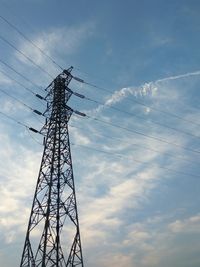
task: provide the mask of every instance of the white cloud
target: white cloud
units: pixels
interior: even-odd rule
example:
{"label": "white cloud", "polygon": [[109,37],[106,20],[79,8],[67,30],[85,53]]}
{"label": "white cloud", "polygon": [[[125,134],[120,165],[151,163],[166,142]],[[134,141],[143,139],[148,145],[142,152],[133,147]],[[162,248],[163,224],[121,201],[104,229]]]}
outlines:
{"label": "white cloud", "polygon": [[24,235],[27,224],[30,211],[31,200],[26,201],[33,195],[33,188],[35,187],[36,179],[36,174],[38,171],[40,158],[40,154],[34,153],[30,150],[26,149],[24,146],[17,144],[15,140],[12,140],[1,123],[0,146],[1,144],[0,167],[1,171],[0,184],[0,200],[1,204],[0,209],[0,230],[4,239],[6,243],[12,243],[16,241],[15,239],[23,232]]}
{"label": "white cloud", "polygon": [[195,233],[199,233],[200,231],[200,216],[198,213],[197,215],[181,220],[177,220],[169,224],[169,230],[173,232],[174,233],[191,233],[191,232]]}
{"label": "white cloud", "polygon": [[[127,211],[129,209],[133,212],[146,202],[147,202],[151,191],[156,187],[159,182],[159,177],[162,177],[160,170],[152,166],[142,171],[136,171],[138,166],[131,165],[130,162],[113,163],[112,165],[108,162],[100,160],[101,163],[98,163],[96,167],[89,158],[88,160],[93,167],[93,171],[88,170],[90,174],[83,178],[84,184],[80,184],[81,188],[78,198],[82,204],[81,213],[81,225],[84,240],[87,240],[86,247],[91,246],[93,247],[102,240],[107,244],[111,234],[115,231],[119,231],[126,222],[123,218],[122,213]],[[99,196],[90,194],[90,192],[98,192],[101,188],[101,183],[103,186],[106,182],[107,190]],[[129,172],[133,172],[133,174],[129,175],[129,179],[124,179]],[[94,169],[100,170],[97,173]],[[119,167],[115,169],[115,165]]]}
{"label": "white cloud", "polygon": [[[106,128],[102,130],[100,126],[92,126],[95,128],[100,129],[99,134],[104,133],[113,137],[120,135],[122,140],[114,142],[104,140],[104,145],[98,142],[98,148],[119,153],[123,151],[128,159],[126,160],[102,155],[90,154],[86,152],[78,163],[80,168],[84,169],[83,165],[87,166],[87,171],[81,173],[82,181],[79,185],[78,198],[81,204],[81,226],[85,249],[87,251],[92,247],[95,252],[98,249],[96,244],[101,243],[104,248],[105,262],[96,264],[108,266],[113,255],[121,255],[122,251],[127,250],[128,254],[122,253],[128,259],[127,266],[139,266],[143,267],[160,266],[167,266],[167,259],[171,257],[174,264],[180,252],[180,250],[174,251],[172,246],[173,242],[173,234],[167,223],[172,218],[177,218],[178,214],[171,216],[161,214],[147,220],[144,224],[139,221],[138,225],[132,221],[129,221],[126,212],[133,213],[145,209],[146,203],[150,202],[154,192],[159,192],[168,178],[180,179],[179,175],[160,169],[159,166],[167,167],[171,169],[184,171],[185,166],[184,162],[173,157],[174,156],[185,157],[189,159],[191,155],[186,155],[171,145],[163,144],[155,140],[137,136],[129,135],[116,129],[111,131]],[[190,139],[186,136],[177,133],[171,132],[156,126],[145,129],[142,124],[136,120],[126,117],[120,123],[134,129],[138,127],[148,134],[157,135],[162,139],[185,146],[189,143]],[[180,88],[174,86],[172,91],[168,90],[167,84],[164,86],[160,84],[159,87],[161,91],[153,90],[155,102],[158,107],[170,104],[170,99],[180,99]],[[120,91],[122,94],[116,94],[105,102],[108,106],[116,103],[122,100],[124,92]],[[156,153],[132,146],[132,143],[157,149],[161,153]],[[181,117],[186,118],[190,116],[191,121],[199,116],[199,111],[192,110],[192,114],[183,113]],[[142,161],[146,161],[149,165],[136,164],[134,161],[130,162],[132,157]],[[192,128],[185,125],[183,121],[176,121],[176,127],[182,126],[189,127],[188,130],[193,132]],[[115,239],[115,233],[122,231],[124,235]],[[119,120],[115,114],[110,117],[112,122]],[[167,152],[173,156],[167,158],[163,155]],[[147,91],[143,90],[143,94],[148,92],[148,87],[146,84]],[[97,112],[104,111],[100,106]],[[94,261],[90,258],[90,264],[93,265]],[[175,237],[175,243],[179,239]],[[93,138],[90,139],[92,145]],[[115,248],[115,253],[111,250]],[[102,113],[105,119],[105,113]],[[192,172],[191,168],[188,172]],[[137,216],[133,218],[137,220]]]}
{"label": "white cloud", "polygon": [[[143,209],[151,198],[155,189],[159,189],[159,185],[163,182],[164,178],[172,176],[159,168],[161,163],[166,167],[177,170],[183,166],[183,162],[173,159],[168,159],[163,163],[163,154],[167,152],[174,153],[174,147],[154,140],[125,133],[121,134],[121,130],[108,130],[100,125],[96,126],[90,122],[87,135],[80,129],[73,129],[72,134],[76,143],[92,146],[98,139],[93,133],[104,132],[112,136],[121,136],[122,140],[113,142],[102,140],[97,143],[100,149],[125,154],[125,158],[121,159],[91,152],[73,151],[73,160],[76,171],[75,179],[80,177],[77,182],[77,195],[79,206],[81,230],[85,252],[92,251],[89,261],[91,265],[102,266],[126,266],[158,266],[161,260],[161,256],[171,255],[170,242],[165,245],[165,237],[171,237],[170,233],[177,233],[183,231],[189,221],[176,220],[170,224],[163,234],[161,229],[151,231],[149,223],[137,225],[129,220],[130,214]],[[9,234],[3,236],[6,243],[15,243],[21,233],[25,233],[32,200],[33,189],[35,185],[40,160],[40,156],[21,146],[17,147],[10,144],[12,138],[5,135],[1,137],[1,173],[0,200],[2,204],[0,211],[0,230]],[[130,94],[137,96],[153,94],[158,101],[157,105],[162,105],[164,100],[158,96],[158,88],[153,84],[145,84],[140,88],[125,88],[115,92],[104,104],[108,106],[116,104]],[[149,127],[145,130],[145,126],[136,120],[125,117],[122,122],[124,125],[146,131],[150,134],[158,134],[162,138],[172,142],[178,142],[184,146],[189,140],[176,134],[171,135],[163,129],[156,127]],[[132,146],[133,143],[158,149],[160,153],[156,153]],[[98,253],[94,252],[99,249],[99,244],[102,245],[101,253],[106,256],[101,260],[95,261]],[[103,114],[105,120],[118,119],[115,113],[109,117]],[[146,164],[135,164],[134,158],[148,163]],[[166,92],[165,101],[167,102],[171,96]],[[14,112],[10,103],[6,110]],[[162,220],[157,217],[154,221],[154,225]],[[55,45],[54,35],[49,35],[51,40]],[[49,51],[53,54],[53,46],[49,46]],[[103,111],[103,107],[99,107],[97,112]],[[128,248],[127,255],[122,249]],[[180,93],[174,93],[178,99]],[[198,116],[198,111],[192,115]],[[146,253],[143,258],[139,255]],[[23,205],[23,216],[21,209]],[[197,225],[192,228],[197,229]],[[119,235],[123,232],[123,237]],[[158,252],[155,247],[159,247]],[[146,109],[147,113],[151,110]]]}
{"label": "white cloud", "polygon": [[76,141],[74,142],[79,144],[82,145],[89,145],[90,143],[90,139],[77,128],[76,128],[72,126],[70,127],[71,129],[71,133],[73,137],[73,140]]}
{"label": "white cloud", "polygon": [[[117,245],[122,248],[126,251],[133,251],[132,266],[150,267],[169,266],[169,264],[175,267],[179,262],[180,266],[187,266],[188,263],[193,261],[192,257],[192,253],[198,253],[200,242],[195,243],[197,247],[195,249],[191,246],[193,241],[190,237],[195,233],[198,234],[199,232],[199,226],[200,218],[199,214],[180,220],[177,220],[171,223],[167,222],[173,218],[179,217],[177,213],[159,216],[155,216],[150,217],[143,221],[136,223],[129,224],[126,233],[124,236],[123,242]],[[180,240],[180,234],[182,235]],[[129,256],[131,255],[129,252]]]}
{"label": "white cloud", "polygon": [[[72,136],[78,144],[93,146],[115,153],[124,153],[125,158],[111,157],[105,154],[100,154],[90,151],[84,152],[80,149],[73,150],[73,160],[77,190],[78,206],[80,217],[81,234],[83,239],[83,252],[86,250],[88,266],[138,267],[177,266],[176,264],[163,265],[163,258],[166,262],[170,258],[175,258],[179,252],[174,248],[174,244],[178,244],[178,235],[186,233],[199,233],[200,219],[199,214],[185,219],[180,219],[177,213],[170,217],[168,213],[164,217],[165,206],[160,214],[143,220],[141,217],[157,211],[157,205],[150,207],[152,198],[165,187],[165,181],[169,178],[179,179],[180,177],[159,168],[159,166],[169,167],[178,171],[185,168],[185,164],[175,158],[165,157],[165,152],[190,158],[190,154],[184,155],[181,150],[176,150],[173,146],[140,136],[129,134],[118,129],[112,131],[101,125],[95,126],[91,120],[90,123],[83,122],[87,131],[87,135],[81,130],[72,128]],[[0,230],[3,244],[16,244],[25,234],[41,157],[41,153],[35,150],[33,146],[28,150],[26,144],[20,145],[12,139],[20,137],[16,135],[15,127],[12,132],[6,131],[5,125],[1,124],[0,145],[1,145],[0,164],[1,173],[0,180]],[[151,124],[142,123],[136,119],[124,117],[120,119],[115,113],[108,117],[103,113],[105,108],[119,103],[130,96],[137,98],[153,96],[155,106],[167,108],[173,110],[170,99],[177,103],[182,91],[175,88],[169,92],[167,82],[200,75],[200,71],[169,77],[146,83],[138,87],[131,86],[117,90],[110,96],[106,98],[105,104],[100,106],[96,109],[87,113],[96,114],[102,112],[103,119],[107,121],[114,121],[133,129],[138,129],[148,134],[154,134],[169,141],[187,145],[191,139],[170,132]],[[48,54],[57,60],[61,64],[80,51],[81,47],[90,37],[93,33],[93,24],[87,23],[78,26],[59,28],[53,28],[32,37],[33,42]],[[54,75],[56,74],[54,67],[36,48],[24,41],[19,44],[19,48],[38,64]],[[25,65],[16,66],[37,81],[44,80],[41,73],[37,75],[30,62],[16,53],[17,58]],[[15,115],[16,111],[23,110],[24,106],[3,99],[2,107],[4,111]],[[114,142],[104,139],[99,139],[94,133],[102,133],[114,137],[120,136],[121,140]],[[192,120],[198,120],[199,112],[192,110],[191,114],[183,113],[183,117]],[[157,149],[160,153],[156,153],[131,145],[133,143]],[[158,45],[164,45],[171,40],[166,38],[156,39]],[[150,108],[143,107],[142,115],[154,115]],[[0,83],[10,85],[10,81],[0,74]],[[186,126],[179,121],[176,126],[184,126],[198,134],[199,129],[191,129],[190,125]],[[71,228],[67,228],[64,237],[72,237]],[[137,164],[133,159],[138,159],[148,164]],[[108,54],[113,51],[108,49]],[[161,121],[165,119],[160,116]]]}
{"label": "white cloud", "polygon": [[184,74],[172,76],[167,77],[146,83],[145,83],[138,87],[126,87],[119,90],[117,90],[107,99],[103,105],[100,105],[91,112],[91,114],[96,114],[102,111],[107,107],[111,106],[121,101],[130,95],[132,95],[135,97],[145,96],[150,95],[154,96],[157,95],[158,87],[164,83],[167,82],[180,79],[187,78],[200,75],[200,71],[198,70],[194,72],[189,72]]}
{"label": "white cloud", "polygon": [[[41,33],[37,35],[32,37],[32,41],[36,46],[33,45],[26,41],[22,42],[19,47],[20,50],[39,65],[46,69],[47,71],[55,73],[51,60],[47,57],[37,48],[38,47],[46,54],[54,59],[58,62],[62,62],[64,57],[71,55],[76,52],[81,46],[89,37],[93,33],[94,23],[86,23],[78,26],[65,27],[61,28],[53,28],[45,32],[41,32]],[[30,62],[20,54],[16,53],[17,58],[21,60],[25,64],[32,66]]]}
{"label": "white cloud", "polygon": [[102,266],[103,267],[113,266],[114,267],[135,267],[137,266],[133,263],[132,258],[130,254],[127,255],[123,253],[124,254],[116,253],[104,253],[106,254],[102,256],[98,262],[96,266],[98,267]]}
{"label": "white cloud", "polygon": [[12,83],[13,82],[2,73],[0,71],[0,85],[11,85]]}

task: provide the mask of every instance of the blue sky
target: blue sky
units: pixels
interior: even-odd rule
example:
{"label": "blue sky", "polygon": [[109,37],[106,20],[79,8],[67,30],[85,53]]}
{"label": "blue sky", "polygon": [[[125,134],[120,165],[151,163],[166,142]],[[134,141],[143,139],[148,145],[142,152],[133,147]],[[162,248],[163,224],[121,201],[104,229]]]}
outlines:
{"label": "blue sky", "polygon": [[[83,251],[85,266],[106,267],[110,266],[127,267],[180,267],[200,267],[200,223],[199,198],[200,178],[199,172],[200,148],[199,92],[200,76],[199,30],[200,22],[200,2],[195,0],[143,1],[120,0],[94,1],[49,1],[45,0],[1,1],[0,16],[4,17],[64,68],[75,66],[72,74],[107,90],[102,90],[72,80],[71,89],[104,104],[100,105],[72,96],[69,105],[73,108],[104,121],[109,124],[73,116],[70,122],[70,133]],[[1,115],[0,126],[0,260],[2,267],[19,266],[35,186],[43,149],[41,136],[29,132],[24,128]],[[45,106],[29,92],[1,72],[3,71],[33,91],[42,94],[41,88],[46,88],[53,79],[3,41],[2,37],[11,43],[54,77],[60,73],[59,69],[35,47],[28,42],[4,21],[0,17],[0,59],[38,85],[34,86],[0,62],[0,88],[34,108],[44,112]],[[42,118],[36,116],[21,103],[0,92],[0,111],[37,129],[41,129],[43,122]],[[70,228],[64,231],[66,238],[70,235]],[[105,153],[89,149],[87,147],[105,151]],[[110,123],[121,127],[111,127]],[[116,108],[125,111],[119,113]]]}

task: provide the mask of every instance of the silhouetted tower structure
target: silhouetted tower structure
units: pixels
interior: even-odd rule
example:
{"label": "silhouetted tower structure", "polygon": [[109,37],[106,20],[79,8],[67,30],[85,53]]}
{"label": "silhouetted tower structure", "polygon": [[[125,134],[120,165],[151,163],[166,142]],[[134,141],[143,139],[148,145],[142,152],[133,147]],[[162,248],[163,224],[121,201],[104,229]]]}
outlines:
{"label": "silhouetted tower structure", "polygon": [[73,110],[66,104],[73,93],[68,87],[72,77],[71,73],[72,67],[63,71],[47,88],[47,94],[46,98],[47,104],[47,108],[44,114],[46,117],[46,121],[41,131],[44,136],[44,149],[35,192],[27,231],[25,241],[20,267],[72,267],[79,266],[83,267],[83,261],[78,218],[76,198],[70,147],[68,128],[68,123],[73,112]]}

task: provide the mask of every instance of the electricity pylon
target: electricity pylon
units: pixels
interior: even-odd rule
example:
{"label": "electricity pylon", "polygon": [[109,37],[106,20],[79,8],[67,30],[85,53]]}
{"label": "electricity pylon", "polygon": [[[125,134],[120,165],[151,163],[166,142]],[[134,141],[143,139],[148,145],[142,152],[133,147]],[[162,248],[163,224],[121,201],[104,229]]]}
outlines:
{"label": "electricity pylon", "polygon": [[[79,266],[83,267],[83,261],[77,207],[74,181],[68,129],[68,123],[73,112],[74,111],[66,104],[73,92],[68,87],[72,77],[71,73],[72,67],[64,71],[47,87],[47,94],[46,98],[47,104],[47,109],[44,113],[46,120],[41,132],[44,136],[44,149],[35,192],[22,255],[20,267],[72,267]],[[76,113],[82,114],[76,111]]]}

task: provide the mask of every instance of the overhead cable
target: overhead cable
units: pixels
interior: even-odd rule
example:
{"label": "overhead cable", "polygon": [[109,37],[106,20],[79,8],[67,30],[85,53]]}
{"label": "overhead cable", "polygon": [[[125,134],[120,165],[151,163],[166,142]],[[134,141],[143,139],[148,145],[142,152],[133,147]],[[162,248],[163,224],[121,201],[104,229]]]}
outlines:
{"label": "overhead cable", "polygon": [[[39,110],[34,109],[25,103],[21,100],[12,95],[8,93],[2,89],[0,87],[0,91],[11,98],[18,102],[24,106],[28,109],[32,111],[34,113],[40,116],[44,116],[45,117],[42,112],[38,111]],[[41,122],[40,119],[39,121]]]}
{"label": "overhead cable", "polygon": [[[153,124],[159,125],[159,126],[170,129],[171,130],[175,130],[173,131],[179,132],[186,135],[193,136],[191,137],[200,139],[200,136],[195,135],[191,133],[187,132],[184,131],[161,123],[153,120],[149,120],[151,121],[147,121]],[[107,108],[112,109],[119,112],[126,114],[130,116],[134,116],[135,117],[143,120],[146,121],[146,119],[136,114],[120,109],[116,107],[114,107],[110,105],[106,105]],[[100,105],[105,106],[103,102],[98,101],[91,98],[85,97],[84,99],[88,100],[89,101],[93,102]]]}
{"label": "overhead cable", "polygon": [[0,62],[10,69],[16,73],[24,79],[33,85],[33,86],[38,88],[43,91],[43,89],[38,85],[25,76],[19,72],[13,67],[11,66],[7,63],[1,59],[0,58]]}
{"label": "overhead cable", "polygon": [[124,127],[120,125],[116,124],[106,121],[103,120],[98,118],[87,115],[86,116],[86,117],[93,120],[101,123],[106,124],[108,125],[119,129],[119,128],[124,130],[138,135],[143,136],[150,139],[156,140],[160,142],[172,145],[183,149],[189,151],[200,154],[200,151],[198,150],[193,149],[182,146],[182,145],[167,141],[168,140],[161,139],[161,138],[146,134],[142,132],[137,131],[129,128]]}
{"label": "overhead cable", "polygon": [[[192,124],[198,126],[200,126],[200,124],[190,120],[184,118],[174,113],[162,110],[158,108],[157,108],[147,105],[144,103],[136,100],[132,97],[133,98],[126,98],[127,101],[137,103],[135,104],[141,105],[156,111],[167,115],[170,116],[174,117],[178,119]],[[111,94],[113,94],[113,92],[112,91],[94,84],[87,82],[82,79],[76,78],[78,77],[72,77],[79,82],[83,83],[98,89],[102,91],[102,90]]]}
{"label": "overhead cable", "polygon": [[11,95],[2,89],[0,87],[0,91],[11,98],[12,98],[16,101],[23,105],[27,108],[31,110],[32,112],[33,110],[33,108],[32,108],[28,105],[14,96]]}
{"label": "overhead cable", "polygon": [[12,23],[5,18],[4,16],[0,15],[0,18],[5,22],[12,28],[27,41],[30,43],[36,48],[46,57],[55,65],[60,69],[63,70],[63,69],[56,61],[37,45],[29,38],[20,30]]}
{"label": "overhead cable", "polygon": [[[164,152],[153,148],[148,146],[142,145],[137,143],[133,143],[126,141],[125,141],[121,138],[111,136],[99,133],[93,133],[91,134],[101,138],[107,138],[115,141],[119,141],[127,144],[131,146],[135,146],[141,148],[145,150],[151,151],[157,153],[161,156],[163,155],[170,156],[172,158],[178,159],[180,160],[194,164],[199,164],[199,162],[196,162],[186,158],[179,155],[175,155],[175,153]],[[78,129],[85,130],[85,128],[78,126],[72,125],[74,124],[69,124],[70,127]]]}
{"label": "overhead cable", "polygon": [[[137,159],[133,158],[130,159],[130,157],[126,156],[125,155],[112,152],[103,150],[97,149],[93,147],[80,144],[77,144],[72,142],[71,145],[76,146],[82,147],[84,148],[98,152],[105,153],[105,154],[114,155],[120,158],[126,158],[126,159],[128,158],[133,161],[139,164],[143,164],[148,165],[150,164],[147,162],[141,161]],[[186,173],[181,171],[177,171],[177,170],[162,166],[158,166],[158,168],[162,169],[175,173],[187,176],[191,176],[196,178],[200,178],[200,176],[198,175],[193,174],[189,173]]]}
{"label": "overhead cable", "polygon": [[33,128],[18,120],[12,117],[1,111],[0,110],[0,114],[5,117],[8,118],[8,119],[13,121],[19,125],[25,127],[25,128],[30,130],[35,133],[41,134],[42,136],[42,133],[39,133],[41,132]]}
{"label": "overhead cable", "polygon": [[23,52],[16,47],[16,46],[11,43],[6,39],[2,36],[0,34],[0,39],[2,40],[15,50],[24,57],[35,66],[44,72],[50,77],[53,79],[55,78],[48,72],[34,61]]}
{"label": "overhead cable", "polygon": [[0,71],[1,73],[11,80],[12,80],[18,84],[26,90],[33,94],[35,97],[36,93],[34,91],[29,88],[25,86],[21,83],[9,75],[5,72],[1,70]]}

